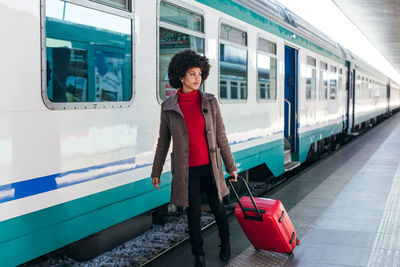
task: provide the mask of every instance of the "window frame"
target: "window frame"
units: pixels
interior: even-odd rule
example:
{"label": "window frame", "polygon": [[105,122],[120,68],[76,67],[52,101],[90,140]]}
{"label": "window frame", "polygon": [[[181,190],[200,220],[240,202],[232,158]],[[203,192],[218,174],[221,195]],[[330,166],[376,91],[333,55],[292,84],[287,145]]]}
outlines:
{"label": "window frame", "polygon": [[[309,54],[309,53],[305,55],[305,73],[306,71],[304,78],[305,76],[305,98],[304,98],[306,102],[315,102],[319,100],[318,89],[319,83],[319,76],[318,67],[318,62],[320,62],[317,57],[312,54]],[[312,70],[310,71],[315,70],[315,98],[307,98],[307,69],[309,68]],[[308,64],[308,59],[309,57],[315,60],[315,66]],[[318,98],[317,96],[318,94]]]}
{"label": "window frame", "polygon": [[[345,75],[343,73],[343,69],[341,65],[339,65],[338,68],[338,73],[337,91],[336,98],[338,99],[342,99],[342,93],[345,89],[344,88],[346,87],[345,82]],[[340,80],[342,80],[341,84],[340,81]]]}
{"label": "window frame", "polygon": [[[328,69],[328,75],[329,79],[328,80],[328,96],[327,100],[330,101],[337,101],[338,97],[337,98],[338,90],[338,66],[331,64],[329,64]],[[335,85],[335,97],[333,98],[331,98],[331,92],[330,81],[332,80],[331,77],[335,77],[336,84]]]}
{"label": "window frame", "polygon": [[[218,43],[217,41],[218,48],[217,52],[218,62],[218,77],[217,84],[218,88],[217,92],[219,101],[221,104],[230,103],[247,103],[249,98],[249,47],[248,43],[249,39],[249,32],[247,28],[242,25],[237,24],[223,17],[220,17],[218,25]],[[220,44],[229,45],[241,49],[245,49],[247,58],[246,65],[246,81],[247,85],[246,94],[246,99],[222,99],[220,96],[220,63],[221,65],[220,56]],[[246,32],[246,46],[231,42],[221,38],[220,28],[221,29],[221,24],[225,24],[232,27],[242,31]],[[227,89],[231,87],[227,86]]]}
{"label": "window frame", "polygon": [[[90,0],[90,2],[92,2],[100,4],[114,8],[126,11],[131,11],[132,9],[132,1],[130,0],[126,0],[128,1],[127,5],[128,3],[128,8],[123,8],[115,6],[102,2],[102,0]],[[74,1],[72,0],[64,0],[67,1]]]}
{"label": "window frame", "polygon": [[[278,64],[279,66],[279,56],[278,58],[279,51],[278,42],[279,41],[274,38],[272,38],[260,33],[258,33],[256,37],[256,90],[256,101],[259,103],[277,103],[278,99],[278,83],[279,77],[278,73],[279,69]],[[276,70],[276,88],[275,99],[266,99],[260,98],[260,93],[258,89],[258,53],[262,54],[263,55],[275,58],[277,63]],[[261,50],[259,50],[259,40],[260,38],[273,43],[275,44],[276,54],[269,53]]]}
{"label": "window frame", "polygon": [[357,77],[355,77],[354,92],[355,90],[354,94],[354,98],[359,98],[361,94],[361,77],[360,73],[357,72],[355,76]]}
{"label": "window frame", "polygon": [[[328,62],[324,60],[318,59],[317,61],[318,81],[318,102],[323,101],[325,101],[324,102],[329,100],[329,66]],[[323,94],[324,92],[323,96],[325,96],[321,98],[321,88],[320,87],[321,83],[324,87],[323,82],[323,76],[326,75],[327,77],[327,82],[326,95],[324,90]],[[322,70],[322,74],[321,76],[321,72]]]}
{"label": "window frame", "polygon": [[[164,100],[160,98],[160,86],[159,82],[160,76],[160,27],[165,28],[174,31],[179,32],[196,37],[204,39],[204,56],[207,50],[206,33],[206,29],[205,25],[206,17],[205,12],[200,8],[189,4],[180,0],[157,0],[157,12],[156,19],[157,23],[156,25],[157,29],[156,40],[156,92],[157,102],[161,105]],[[160,12],[161,2],[192,12],[203,17],[203,33],[198,31],[189,29],[182,26],[164,21],[161,21]],[[203,81],[203,91],[206,92],[206,81]]]}
{"label": "window frame", "polygon": [[136,71],[134,50],[135,44],[135,32],[134,11],[132,4],[130,11],[88,0],[61,0],[61,1],[102,12],[107,13],[125,18],[130,19],[131,29],[131,96],[129,100],[125,101],[86,102],[54,102],[49,99],[47,92],[47,71],[46,36],[46,0],[40,0],[41,7],[40,10],[40,20],[41,28],[40,32],[41,44],[41,91],[42,99],[46,107],[51,110],[74,110],[97,109],[129,108],[135,100],[135,69]]}

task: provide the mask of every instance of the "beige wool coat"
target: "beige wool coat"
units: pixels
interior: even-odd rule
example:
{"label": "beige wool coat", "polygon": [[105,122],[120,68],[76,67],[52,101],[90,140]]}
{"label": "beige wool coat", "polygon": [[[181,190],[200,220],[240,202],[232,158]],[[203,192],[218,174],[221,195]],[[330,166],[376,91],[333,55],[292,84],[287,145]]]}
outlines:
{"label": "beige wool coat", "polygon": [[[184,117],[178,103],[178,93],[162,102],[159,136],[155,155],[152,170],[151,176],[160,178],[172,137],[173,145],[173,150],[171,154],[171,170],[172,174],[171,195],[170,202],[178,206],[188,207],[188,178],[189,138]],[[218,192],[219,201],[229,193],[224,177],[222,168],[221,155],[224,161],[226,171],[229,173],[237,170],[226,135],[224,126],[218,102],[214,95],[199,91],[202,102],[202,110],[205,121],[206,136],[209,150],[209,154],[212,167],[213,175]]]}

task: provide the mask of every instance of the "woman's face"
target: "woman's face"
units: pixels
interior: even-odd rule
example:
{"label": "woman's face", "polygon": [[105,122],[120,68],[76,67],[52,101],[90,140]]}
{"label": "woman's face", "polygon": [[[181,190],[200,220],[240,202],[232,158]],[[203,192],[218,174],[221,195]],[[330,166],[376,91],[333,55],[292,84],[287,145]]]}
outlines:
{"label": "woman's face", "polygon": [[202,73],[200,68],[198,67],[188,69],[184,77],[182,77],[182,90],[184,93],[188,93],[199,89],[200,86],[202,81]]}

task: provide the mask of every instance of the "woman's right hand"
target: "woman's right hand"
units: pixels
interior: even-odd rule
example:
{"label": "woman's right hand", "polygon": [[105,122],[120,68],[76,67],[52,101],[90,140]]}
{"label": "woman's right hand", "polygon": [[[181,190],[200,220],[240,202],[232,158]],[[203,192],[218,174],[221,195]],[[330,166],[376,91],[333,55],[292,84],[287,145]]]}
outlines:
{"label": "woman's right hand", "polygon": [[161,182],[160,178],[156,177],[152,177],[152,182],[153,186],[157,189],[161,189],[159,187],[159,185]]}

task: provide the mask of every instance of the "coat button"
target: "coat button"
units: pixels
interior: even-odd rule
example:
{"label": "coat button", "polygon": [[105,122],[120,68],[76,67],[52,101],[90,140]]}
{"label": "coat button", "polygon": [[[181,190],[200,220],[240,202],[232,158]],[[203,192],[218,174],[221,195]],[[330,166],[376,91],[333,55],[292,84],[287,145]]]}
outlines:
{"label": "coat button", "polygon": [[214,152],[212,153],[216,152],[216,149],[215,148],[211,148],[210,151],[210,152]]}
{"label": "coat button", "polygon": [[209,129],[207,132],[207,135],[211,135],[212,133],[211,129],[210,131]]}

